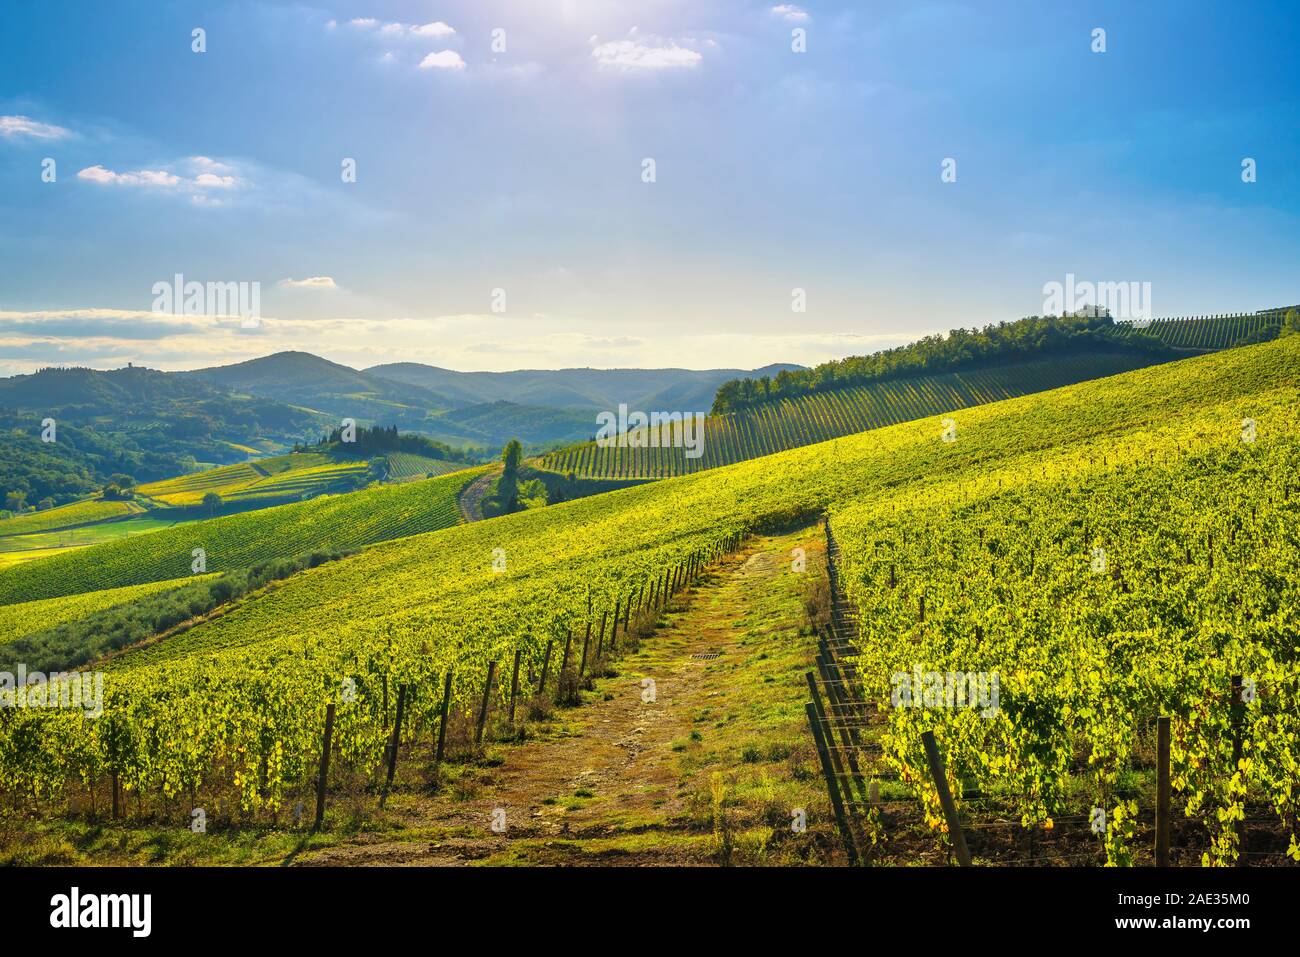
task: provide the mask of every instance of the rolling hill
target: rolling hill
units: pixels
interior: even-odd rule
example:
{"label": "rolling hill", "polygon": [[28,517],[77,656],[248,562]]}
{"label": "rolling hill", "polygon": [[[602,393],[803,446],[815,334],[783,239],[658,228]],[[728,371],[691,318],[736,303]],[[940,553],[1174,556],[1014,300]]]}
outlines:
{"label": "rolling hill", "polygon": [[[236,397],[201,381],[139,367],[106,371],[52,368],[0,380],[0,496],[19,491],[31,507],[47,497],[59,505],[99,489],[116,472],[141,481],[157,480],[195,469],[201,463],[241,462],[249,454],[236,446],[253,442],[281,449],[318,434],[324,422],[320,417],[263,397]],[[43,421],[55,421],[54,442],[42,441]]]}
{"label": "rolling hill", "polygon": [[586,478],[660,478],[694,473],[802,446],[885,426],[1120,373],[1153,364],[1152,356],[1107,350],[1015,363],[966,371],[891,380],[760,404],[735,412],[705,417],[700,457],[688,457],[685,446],[671,447],[671,433],[662,434],[659,447],[649,447],[654,438],[645,430],[633,434],[632,441],[644,443],[641,448],[591,442],[545,454],[538,462],[539,469]]}
{"label": "rolling hill", "polygon": [[720,386],[713,407],[726,410],[705,419],[702,455],[689,457],[668,438],[640,429],[626,441],[604,446],[589,442],[543,455],[539,468],[593,478],[655,478],[685,474],[881,426],[1124,372],[1178,358],[1276,338],[1288,323],[1300,330],[1300,318],[1294,308],[1265,310],[1256,313],[1164,319],[1142,324],[1112,322],[1107,316],[1051,318],[1034,317],[975,330],[959,330],[872,355],[832,361],[812,369],[780,373],[773,379],[734,379]]}
{"label": "rolling hill", "polygon": [[[1205,628],[1183,630],[1182,601],[1137,608],[1124,596],[1160,581],[1169,596],[1203,594],[1202,582],[1219,583],[1194,608],[1210,622],[1242,603],[1239,575],[1201,559],[1206,529],[1227,549],[1228,524],[1202,527],[1176,511],[1180,489],[1206,504],[1225,483],[1254,494],[1236,500],[1230,518],[1251,535],[1270,535],[1270,549],[1249,601],[1295,600],[1277,570],[1295,566],[1295,538],[1272,534],[1293,524],[1296,504],[1272,476],[1291,471],[1299,450],[1295,383],[1300,380],[1300,337],[1281,341],[1182,361],[965,410],[955,442],[945,442],[935,418],[905,423],[742,463],[506,517],[394,540],[300,574],[183,633],[118,659],[106,677],[105,721],[68,709],[20,709],[0,727],[0,778],[13,794],[43,793],[109,761],[127,790],[153,796],[167,782],[196,794],[235,791],[244,810],[279,809],[313,781],[326,702],[335,703],[339,775],[371,776],[390,734],[390,688],[413,687],[406,714],[427,748],[448,674],[456,707],[467,711],[482,693],[489,666],[501,675],[517,651],[531,675],[557,646],[621,602],[652,598],[688,560],[708,559],[734,546],[737,535],[829,515],[842,534],[853,589],[865,617],[878,607],[898,619],[884,646],[871,634],[865,654],[886,655],[905,628],[921,654],[973,625],[959,576],[942,592],[949,555],[959,571],[976,554],[984,588],[1033,587],[1033,568],[1048,583],[1084,575],[1089,555],[1078,550],[1099,535],[1116,549],[1120,579],[1091,580],[1107,618],[1083,602],[1059,639],[1080,654],[1108,639],[1170,650],[1128,686],[1123,673],[1101,686],[1088,684],[1088,668],[1066,653],[1054,661],[1035,656],[1038,638],[1018,647],[1003,637],[1036,624],[1015,620],[1013,602],[992,609],[985,625],[1003,650],[1007,688],[998,722],[963,730],[970,711],[935,716],[952,762],[975,762],[980,752],[961,749],[978,734],[1006,738],[979,743],[1016,759],[1007,776],[1032,773],[1038,807],[1078,814],[1054,755],[1074,756],[1085,745],[1123,771],[1130,751],[1114,743],[1098,687],[1113,688],[1121,726],[1137,708],[1144,729],[1154,713],[1187,714],[1185,694],[1214,691],[1197,669]],[[1251,713],[1252,739],[1261,742],[1248,786],[1266,788],[1272,774],[1294,764],[1297,741],[1284,710]],[[1283,701],[1294,701],[1295,677],[1283,662],[1266,671],[1283,619],[1265,618],[1237,640]],[[1125,556],[1123,535],[1156,520],[1172,522],[1196,555]],[[1083,531],[1068,510],[1025,523],[1075,488],[1096,489],[1096,524]],[[1151,491],[1150,511],[1121,515],[1100,507],[1107,494],[1129,483]],[[904,591],[884,590],[878,556],[884,540],[913,551],[897,561]],[[942,628],[930,634],[912,613],[919,588],[934,580],[931,602]],[[918,746],[911,734],[883,759],[912,768]],[[1204,748],[1190,724],[1179,724],[1176,748]],[[1037,559],[1010,544],[1014,534],[1040,543]],[[909,785],[926,807],[935,799],[919,774]],[[1243,415],[1258,425],[1259,445],[1242,442]],[[1146,613],[1129,631],[1125,608]],[[307,522],[287,534],[308,535]]]}
{"label": "rolling hill", "polygon": [[385,540],[454,525],[461,520],[457,500],[460,490],[482,470],[469,469],[430,479],[368,489],[184,524],[32,561],[0,573],[0,605],[51,598],[182,577],[193,572],[199,548],[204,553],[200,572],[215,572],[246,567],[272,557],[294,557],[319,549],[354,549]]}
{"label": "rolling hill", "polygon": [[336,419],[350,417],[360,421],[394,424],[407,429],[419,429],[431,414],[462,404],[448,399],[422,387],[388,380],[303,352],[283,352],[230,365],[174,374],[235,393],[257,396],[327,414]]}

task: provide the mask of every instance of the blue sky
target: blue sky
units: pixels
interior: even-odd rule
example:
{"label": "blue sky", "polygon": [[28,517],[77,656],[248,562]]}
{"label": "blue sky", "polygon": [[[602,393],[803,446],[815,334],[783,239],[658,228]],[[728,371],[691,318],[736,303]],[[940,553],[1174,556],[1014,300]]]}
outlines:
{"label": "blue sky", "polygon": [[[889,2],[772,4],[737,0],[492,0],[304,3],[15,2],[0,6],[0,375],[56,364],[191,368],[299,348],[356,366],[406,359],[465,369],[613,366],[751,367],[778,360],[808,363],[896,344],[926,333],[1040,313],[1049,281],[1150,282],[1154,314],[1216,313],[1300,302],[1300,10],[1291,2]],[[156,315],[152,286],[177,274],[196,281],[260,283],[262,322],[246,329],[237,316]],[[806,290],[807,312],[791,311],[792,289]],[[956,182],[940,181],[944,159],[956,159]],[[1241,181],[1245,157],[1257,162],[1257,182]],[[206,31],[206,53],[192,52],[194,28]],[[356,160],[356,183],[342,180],[343,159]],[[793,30],[805,30],[806,53],[791,50]],[[1106,52],[1093,52],[1093,29],[1105,29]],[[655,182],[642,182],[643,159],[655,159]],[[494,289],[505,290],[504,312],[492,311]],[[43,160],[54,159],[55,182],[43,180]]]}

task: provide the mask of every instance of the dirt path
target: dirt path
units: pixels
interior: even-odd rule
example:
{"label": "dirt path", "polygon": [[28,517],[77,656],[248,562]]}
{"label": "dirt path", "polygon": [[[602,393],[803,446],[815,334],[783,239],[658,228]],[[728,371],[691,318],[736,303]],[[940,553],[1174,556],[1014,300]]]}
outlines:
{"label": "dirt path", "polygon": [[459,496],[458,503],[462,517],[465,522],[481,521],[484,517],[482,511],[482,501],[488,495],[492,484],[500,474],[500,468],[496,468],[475,479],[464,488]]}
{"label": "dirt path", "polygon": [[[439,797],[409,793],[390,802],[403,834],[364,834],[294,863],[341,865],[378,864],[448,865],[474,863],[598,864],[619,863],[653,864],[716,863],[720,854],[771,854],[792,807],[825,802],[815,774],[807,774],[810,748],[804,748],[802,673],[811,655],[812,641],[803,625],[803,603],[811,577],[821,573],[819,531],[814,529],[783,537],[758,539],[708,572],[682,603],[663,614],[660,630],[615,664],[619,674],[596,682],[585,706],[561,711],[557,721],[530,723],[530,741],[494,748],[486,762],[466,767]],[[793,571],[791,552],[804,547],[812,574]]]}

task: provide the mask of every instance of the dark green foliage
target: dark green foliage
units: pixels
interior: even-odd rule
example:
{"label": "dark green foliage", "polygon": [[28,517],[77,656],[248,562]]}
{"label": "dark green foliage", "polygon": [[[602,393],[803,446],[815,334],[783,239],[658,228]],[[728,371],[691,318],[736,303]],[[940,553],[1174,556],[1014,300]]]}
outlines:
{"label": "dark green foliage", "polygon": [[[193,379],[138,367],[106,371],[48,368],[33,374],[0,379],[0,497],[11,490],[24,492],[29,503],[48,497],[62,505],[111,484],[126,488],[139,481],[154,481],[196,470],[199,462],[223,464],[244,460],[248,455],[227,443],[247,444],[259,438],[286,444],[316,433],[319,417],[272,401],[229,395]],[[54,442],[42,442],[43,420],[51,418],[57,425]]]}
{"label": "dark green foliage", "polygon": [[769,401],[831,391],[874,382],[974,368],[1053,354],[1068,354],[1104,348],[1161,355],[1171,352],[1158,338],[1115,324],[1109,316],[1083,316],[1079,317],[1034,317],[991,325],[977,330],[955,329],[946,336],[934,335],[904,346],[863,356],[827,362],[811,369],[779,372],[775,378],[730,380],[719,389],[712,410],[716,414],[750,408]]}
{"label": "dark green foliage", "polygon": [[0,670],[14,671],[20,661],[29,669],[47,672],[79,667],[104,655],[151,638],[272,582],[342,557],[348,553],[319,550],[292,558],[276,559],[162,592],[24,637],[0,647]]}
{"label": "dark green foliage", "polygon": [[356,427],[354,442],[342,442],[342,428],[335,428],[315,446],[295,446],[294,451],[326,451],[339,457],[358,458],[369,458],[381,452],[403,452],[440,460],[462,462],[474,462],[474,457],[463,450],[458,450],[426,436],[413,433],[399,433],[396,425],[376,427]]}
{"label": "dark green foliage", "polygon": [[518,510],[519,504],[519,470],[522,457],[522,447],[518,439],[511,439],[506,445],[502,453],[503,471],[497,485],[496,497],[506,514]]}

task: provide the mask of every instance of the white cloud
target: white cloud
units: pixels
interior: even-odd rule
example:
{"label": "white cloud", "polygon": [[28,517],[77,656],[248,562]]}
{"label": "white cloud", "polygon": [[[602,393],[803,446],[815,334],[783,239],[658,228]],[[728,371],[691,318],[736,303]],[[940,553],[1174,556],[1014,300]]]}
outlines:
{"label": "white cloud", "polygon": [[403,37],[408,39],[417,38],[442,38],[455,35],[457,30],[441,20],[423,24],[406,24],[398,22],[390,22],[382,24],[375,18],[356,18],[349,21],[350,25],[359,30],[373,32],[377,35],[387,38]]}
{"label": "white cloud", "polygon": [[624,70],[648,70],[686,68],[693,68],[702,61],[702,55],[697,51],[681,46],[675,40],[661,41],[653,38],[631,39],[601,43],[594,36],[590,39],[594,44],[591,55],[601,67],[611,67]]}
{"label": "white cloud", "polygon": [[[202,156],[194,156],[186,160],[192,170],[200,171],[192,180],[165,169],[118,172],[97,164],[80,170],[77,175],[79,179],[100,185],[166,189],[183,188],[201,190],[231,190],[241,188],[246,185],[244,181],[226,172],[232,169],[230,165]],[[219,201],[210,199],[199,192],[189,198],[198,205],[220,205]]]}
{"label": "white cloud", "polygon": [[205,156],[194,156],[189,158],[189,162],[196,168],[200,170],[216,173],[222,173],[230,171],[232,167],[228,164],[214,160]]}
{"label": "white cloud", "polygon": [[202,188],[233,188],[237,186],[238,182],[234,176],[221,176],[211,173],[203,173],[194,179],[194,186]]}
{"label": "white cloud", "polygon": [[810,16],[806,10],[794,4],[783,3],[776,5],[771,8],[771,13],[792,22],[806,22],[810,20]]}
{"label": "white cloud", "polygon": [[280,281],[279,286],[290,288],[329,289],[336,289],[337,285],[332,277],[323,276],[300,279],[285,279]]}
{"label": "white cloud", "polygon": [[455,29],[444,22],[439,21],[422,25],[409,27],[410,31],[413,36],[424,37],[442,37],[452,35],[456,33]]}
{"label": "white cloud", "polygon": [[180,177],[166,171],[148,170],[120,173],[106,169],[102,166],[96,165],[80,170],[76,176],[81,179],[101,184],[169,188],[178,185],[181,181]]}
{"label": "white cloud", "polygon": [[0,134],[7,138],[22,136],[38,139],[53,140],[66,138],[72,135],[70,130],[51,124],[43,123],[21,115],[6,115],[0,117]]}
{"label": "white cloud", "polygon": [[419,69],[440,69],[463,70],[466,64],[458,52],[450,50],[444,50],[439,52],[426,55],[419,65]]}

